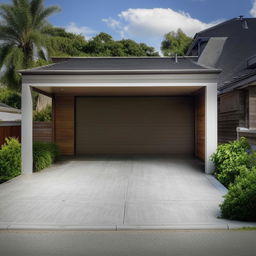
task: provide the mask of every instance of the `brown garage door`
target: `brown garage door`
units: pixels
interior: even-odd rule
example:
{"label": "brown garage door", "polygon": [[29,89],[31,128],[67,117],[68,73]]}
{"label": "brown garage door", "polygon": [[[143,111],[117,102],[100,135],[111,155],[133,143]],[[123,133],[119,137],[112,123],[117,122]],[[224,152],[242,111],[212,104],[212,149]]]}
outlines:
{"label": "brown garage door", "polygon": [[77,97],[76,102],[76,153],[81,155],[88,154],[164,154],[194,154],[194,105],[192,97]]}

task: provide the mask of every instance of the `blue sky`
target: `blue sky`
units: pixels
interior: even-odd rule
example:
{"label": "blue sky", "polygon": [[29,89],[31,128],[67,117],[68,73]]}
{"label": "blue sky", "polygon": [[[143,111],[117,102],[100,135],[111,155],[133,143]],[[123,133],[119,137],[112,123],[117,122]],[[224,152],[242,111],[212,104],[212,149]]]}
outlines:
{"label": "blue sky", "polygon": [[246,17],[256,16],[256,0],[45,0],[46,5],[59,5],[63,11],[53,16],[48,20],[55,26],[65,27],[69,31],[77,33],[82,33],[87,39],[102,31],[111,34],[115,39],[130,38],[140,42],[144,42],[153,46],[158,50],[164,34],[172,30],[176,30],[180,27],[188,34],[192,36],[197,32],[221,21],[242,15]]}

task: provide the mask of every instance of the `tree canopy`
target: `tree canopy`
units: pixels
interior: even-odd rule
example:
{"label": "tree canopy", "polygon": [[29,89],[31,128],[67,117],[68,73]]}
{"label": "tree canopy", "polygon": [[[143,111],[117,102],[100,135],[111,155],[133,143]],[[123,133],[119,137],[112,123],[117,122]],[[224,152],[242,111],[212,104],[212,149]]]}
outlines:
{"label": "tree canopy", "polygon": [[192,38],[188,37],[181,29],[178,29],[177,32],[170,32],[166,34],[165,33],[164,39],[161,44],[161,50],[164,56],[172,56],[176,55],[176,54],[181,56],[185,55],[188,48],[192,41]]}
{"label": "tree canopy", "polygon": [[17,72],[18,69],[32,67],[36,55],[40,58],[46,59],[45,48],[46,50],[46,34],[44,30],[47,25],[47,19],[50,15],[59,10],[58,6],[51,6],[47,8],[44,7],[44,0],[12,0],[10,4],[0,4],[0,15],[1,19],[0,30],[0,39],[2,43],[0,47],[0,69],[4,64],[6,70],[1,80],[11,88],[19,88],[20,82],[20,78]]}
{"label": "tree canopy", "polygon": [[41,65],[48,64],[49,62],[48,56],[140,56],[159,56],[159,54],[154,48],[143,43],[138,43],[130,39],[114,40],[111,35],[102,32],[88,41],[84,36],[68,32],[63,28],[54,27],[48,23],[47,18],[60,9],[56,6],[44,7],[44,0],[11,0],[11,3],[0,4],[0,69],[4,66],[5,72],[0,81],[10,88],[20,91],[21,78],[16,70],[24,69]]}
{"label": "tree canopy", "polygon": [[114,40],[111,35],[103,32],[100,33],[91,39],[87,40],[81,35],[74,35],[76,34],[66,32],[63,28],[49,27],[47,32],[53,36],[50,39],[53,51],[51,53],[52,56],[110,56],[108,57],[115,56],[159,56],[158,52],[156,52],[154,48],[147,45],[143,43],[138,43],[130,39]]}

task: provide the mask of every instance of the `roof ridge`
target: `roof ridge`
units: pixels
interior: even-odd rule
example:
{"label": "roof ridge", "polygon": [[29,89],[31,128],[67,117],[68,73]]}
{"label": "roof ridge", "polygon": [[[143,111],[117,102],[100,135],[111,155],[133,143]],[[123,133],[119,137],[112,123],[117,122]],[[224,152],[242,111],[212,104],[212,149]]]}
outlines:
{"label": "roof ridge", "polygon": [[[53,56],[50,58],[55,59],[63,59],[68,61],[70,59],[174,59],[177,57],[173,56],[166,56],[162,57],[156,56],[113,56],[105,57],[107,56],[102,56],[86,57],[88,56],[81,57],[77,56],[67,57],[55,57]],[[198,56],[176,56],[181,59],[183,59],[181,58],[188,59],[198,58]],[[54,62],[53,64],[55,64]]]}

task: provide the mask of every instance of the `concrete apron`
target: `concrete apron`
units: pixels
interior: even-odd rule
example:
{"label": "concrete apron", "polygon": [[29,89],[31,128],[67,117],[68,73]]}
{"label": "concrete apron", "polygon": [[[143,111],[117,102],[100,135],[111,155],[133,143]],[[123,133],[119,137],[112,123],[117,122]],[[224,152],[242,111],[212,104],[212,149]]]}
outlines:
{"label": "concrete apron", "polygon": [[92,158],[78,158],[61,162],[42,172],[18,177],[9,182],[0,185],[0,230],[82,230],[86,231],[93,230],[117,231],[128,230],[177,230],[210,229],[232,229],[251,226],[256,227],[256,223],[231,221],[218,218],[219,214],[219,205],[226,190],[213,176],[204,174],[201,163],[191,158],[147,157],[132,157],[120,158],[114,157]]}

